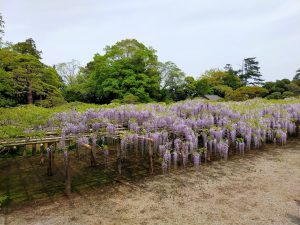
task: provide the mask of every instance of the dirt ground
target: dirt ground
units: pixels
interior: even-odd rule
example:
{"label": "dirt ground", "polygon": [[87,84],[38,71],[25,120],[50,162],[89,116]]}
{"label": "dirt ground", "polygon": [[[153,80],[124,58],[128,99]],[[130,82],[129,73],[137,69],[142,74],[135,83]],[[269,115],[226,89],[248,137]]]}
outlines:
{"label": "dirt ground", "polygon": [[300,139],[291,141],[284,147],[270,145],[264,150],[253,150],[243,157],[235,156],[227,161],[217,161],[203,166],[198,170],[191,168],[178,170],[168,175],[159,175],[136,181],[119,182],[115,184],[74,194],[70,199],[63,197],[58,197],[46,202],[35,202],[5,214],[0,214],[0,224],[82,224],[86,225],[93,224],[176,224],[221,224],[240,224],[250,224],[277,225],[300,224]]}

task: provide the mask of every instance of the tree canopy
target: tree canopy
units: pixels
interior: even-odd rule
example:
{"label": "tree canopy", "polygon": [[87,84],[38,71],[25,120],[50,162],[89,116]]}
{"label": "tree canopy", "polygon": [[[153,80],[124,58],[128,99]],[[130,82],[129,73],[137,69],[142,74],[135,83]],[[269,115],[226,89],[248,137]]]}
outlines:
{"label": "tree canopy", "polygon": [[295,76],[293,78],[293,82],[300,86],[300,67],[296,72]]}
{"label": "tree canopy", "polygon": [[209,69],[198,78],[188,76],[172,61],[163,62],[159,61],[155,50],[134,39],[124,39],[111,46],[105,46],[103,54],[96,53],[91,61],[82,67],[79,61],[75,60],[59,63],[53,66],[48,66],[41,62],[42,56],[42,51],[37,49],[35,41],[30,38],[15,44],[2,41],[4,30],[4,21],[0,13],[0,106],[14,106],[18,104],[35,104],[50,107],[68,101],[78,101],[102,104],[114,102],[125,103],[133,103],[159,101],[169,102],[204,96],[208,94],[214,94],[229,100],[243,100],[254,97],[281,98],[296,96],[300,94],[300,69],[298,69],[292,81],[284,79],[273,82],[263,82],[258,60],[254,57],[244,59],[242,68],[234,69],[231,64],[226,64],[223,69]]}
{"label": "tree canopy", "polygon": [[96,54],[93,59],[82,72],[88,73],[87,86],[90,92],[89,98],[93,97],[92,101],[96,103],[108,103],[115,99],[122,100],[126,95],[131,94],[137,97],[140,102],[158,101],[160,97],[160,74],[158,68],[159,63],[154,49],[146,47],[146,46],[134,39],[128,39],[121,41],[112,46],[106,46],[104,55]]}
{"label": "tree canopy", "polygon": [[0,42],[2,39],[3,34],[4,36],[4,21],[2,16],[0,12]]}
{"label": "tree canopy", "polygon": [[52,68],[47,66],[40,62],[38,58],[29,54],[22,54],[18,52],[7,49],[0,49],[0,63],[1,79],[5,87],[0,90],[1,99],[3,99],[2,103],[5,105],[22,104],[31,104],[34,102],[47,106],[51,106],[58,101],[62,102],[63,100],[60,89],[62,87],[62,83],[56,71]]}
{"label": "tree canopy", "polygon": [[244,61],[243,66],[240,77],[241,79],[244,83],[244,85],[261,85],[263,82],[262,76],[260,72],[259,62],[256,59],[256,57],[252,57],[250,58],[245,58]]}
{"label": "tree canopy", "polygon": [[19,42],[15,44],[12,46],[13,50],[22,54],[31,55],[37,58],[37,59],[41,59],[41,57],[42,51],[37,50],[37,48],[35,42],[32,38],[28,38],[23,42]]}
{"label": "tree canopy", "polygon": [[181,100],[183,93],[183,85],[185,82],[185,74],[178,68],[176,64],[170,61],[168,61],[168,62],[160,64],[160,69],[161,83],[162,93],[163,91],[165,95],[164,98],[166,99]]}
{"label": "tree canopy", "polygon": [[60,63],[54,66],[54,67],[63,80],[67,85],[70,84],[70,85],[75,83],[76,82],[76,78],[80,70],[80,62],[77,60],[74,59],[69,62]]}
{"label": "tree canopy", "polygon": [[268,90],[269,94],[270,95],[266,96],[267,98],[272,99],[280,99],[288,97],[296,96],[300,94],[300,88],[297,84],[297,81],[295,80],[291,81],[287,79],[281,79],[283,80],[278,80],[274,82],[265,82],[263,85],[264,88]]}

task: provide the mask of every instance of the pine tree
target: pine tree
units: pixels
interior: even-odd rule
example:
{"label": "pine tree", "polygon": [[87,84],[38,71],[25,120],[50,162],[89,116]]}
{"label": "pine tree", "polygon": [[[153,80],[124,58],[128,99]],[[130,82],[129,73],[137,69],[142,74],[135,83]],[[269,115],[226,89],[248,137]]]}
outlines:
{"label": "pine tree", "polygon": [[295,81],[296,80],[300,80],[300,67],[296,72],[296,73],[293,79]]}
{"label": "pine tree", "polygon": [[261,78],[262,76],[260,72],[259,62],[257,60],[256,62],[256,57],[253,57],[249,58],[245,58],[243,62],[242,74],[240,75],[240,79],[242,80],[245,85],[251,85],[255,86],[260,85],[262,84],[264,80]]}
{"label": "pine tree", "polygon": [[2,41],[2,37],[4,34],[4,21],[2,16],[0,13],[0,41]]}

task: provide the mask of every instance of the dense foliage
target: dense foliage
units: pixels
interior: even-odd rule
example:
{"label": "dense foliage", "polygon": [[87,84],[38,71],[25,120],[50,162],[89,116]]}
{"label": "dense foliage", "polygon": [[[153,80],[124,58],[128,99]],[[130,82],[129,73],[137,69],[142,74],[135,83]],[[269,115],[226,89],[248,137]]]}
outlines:
{"label": "dense foliage", "polygon": [[210,94],[218,95],[226,100],[234,100],[239,101],[259,97],[265,97],[269,99],[282,99],[300,94],[300,71],[298,70],[292,81],[285,79],[274,82],[263,82],[259,64],[255,57],[244,58],[241,68],[235,69],[229,64],[225,65],[224,69],[210,69],[196,79],[192,76],[187,76],[174,62],[160,62],[154,49],[143,44],[134,39],[128,39],[122,40],[111,46],[106,47],[103,54],[96,53],[92,61],[83,66],[77,61],[63,62],[53,66],[48,66],[41,62],[42,51],[38,50],[34,40],[30,38],[15,44],[3,41],[2,37],[4,33],[4,22],[0,13],[0,107],[6,107],[27,104],[33,104],[48,107],[63,104],[65,100],[69,102],[78,101],[90,103],[105,104],[113,102],[123,103],[171,102],[200,97]]}
{"label": "dense foliage", "polygon": [[49,107],[64,102],[64,100],[60,89],[62,88],[63,84],[59,76],[54,68],[44,65],[40,60],[33,40],[26,40],[25,43],[19,43],[9,48],[4,48],[0,49],[0,79],[1,83],[0,90],[0,106],[12,106],[18,104],[30,104],[35,103],[42,106]]}
{"label": "dense foliage", "polygon": [[21,106],[12,108],[0,108],[0,139],[4,139],[20,137],[41,137],[45,135],[45,131],[40,128],[45,126],[49,120],[55,113],[62,112],[67,112],[72,109],[76,109],[79,113],[85,111],[89,108],[109,107],[105,105],[86,104],[78,102],[74,102],[61,105],[56,107],[48,108],[40,107],[32,105]]}
{"label": "dense foliage", "polygon": [[243,81],[245,85],[261,85],[263,81],[262,76],[260,72],[259,62],[257,60],[256,62],[256,57],[251,57],[253,58],[248,58],[244,59],[244,63],[242,69],[240,77],[242,81]]}

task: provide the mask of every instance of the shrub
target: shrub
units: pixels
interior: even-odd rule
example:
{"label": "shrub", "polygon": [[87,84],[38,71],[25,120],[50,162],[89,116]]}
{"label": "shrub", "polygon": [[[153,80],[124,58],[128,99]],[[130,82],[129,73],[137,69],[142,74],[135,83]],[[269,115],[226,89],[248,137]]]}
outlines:
{"label": "shrub", "polygon": [[130,93],[131,94],[127,94],[123,97],[122,102],[126,104],[132,104],[139,103],[140,101],[139,97],[134,95]]}
{"label": "shrub", "polygon": [[0,94],[0,107],[8,107],[15,106],[16,104],[16,103],[13,99],[9,99],[4,97]]}
{"label": "shrub", "polygon": [[264,88],[256,86],[243,86],[230,93],[229,92],[225,99],[237,101],[241,101],[254,98],[257,97],[261,97],[265,96],[268,92],[268,90]]}
{"label": "shrub", "polygon": [[0,197],[0,207],[3,207],[7,205],[9,201],[9,196],[5,195],[1,196]]}
{"label": "shrub", "polygon": [[224,98],[224,97],[228,95],[232,92],[233,92],[233,89],[231,87],[224,85],[219,85],[214,87],[213,88],[214,94]]}
{"label": "shrub", "polygon": [[280,92],[273,92],[273,93],[265,97],[268,99],[282,99],[282,96]]}
{"label": "shrub", "polygon": [[257,97],[264,97],[267,93],[268,95],[268,90],[264,88],[256,86],[245,86],[241,87],[235,90],[237,91],[246,96],[247,96],[247,99],[249,99]]}
{"label": "shrub", "polygon": [[290,91],[286,91],[282,93],[282,98],[287,98],[295,96],[296,95],[292,92]]}
{"label": "shrub", "polygon": [[246,96],[240,92],[238,91],[233,91],[229,93],[228,93],[225,98],[226,98],[226,100],[238,101],[242,101],[247,100],[247,96]]}

